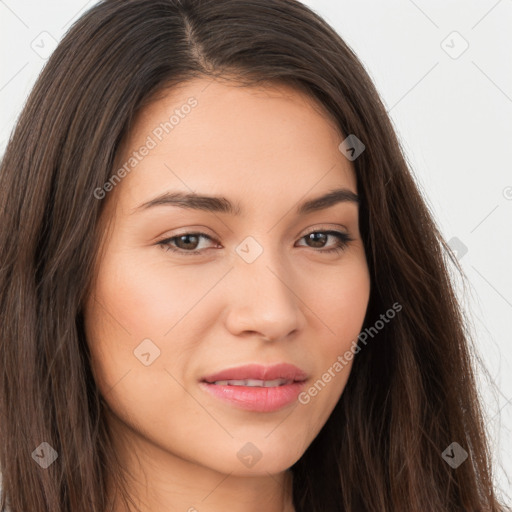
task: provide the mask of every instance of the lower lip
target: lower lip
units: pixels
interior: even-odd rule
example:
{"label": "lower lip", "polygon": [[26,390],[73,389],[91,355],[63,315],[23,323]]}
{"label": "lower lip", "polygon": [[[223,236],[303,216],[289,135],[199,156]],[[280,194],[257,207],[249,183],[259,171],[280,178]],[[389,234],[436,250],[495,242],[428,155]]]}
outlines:
{"label": "lower lip", "polygon": [[239,408],[255,412],[275,412],[291,404],[296,401],[299,394],[305,385],[305,381],[299,382],[273,387],[260,387],[217,385],[209,383],[203,381],[200,383],[201,387],[214,396]]}

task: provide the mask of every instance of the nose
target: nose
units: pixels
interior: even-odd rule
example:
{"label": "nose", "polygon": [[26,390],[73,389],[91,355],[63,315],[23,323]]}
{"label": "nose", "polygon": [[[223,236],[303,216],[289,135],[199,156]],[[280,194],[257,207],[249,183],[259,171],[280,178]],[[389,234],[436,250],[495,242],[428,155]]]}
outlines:
{"label": "nose", "polygon": [[271,341],[282,340],[302,329],[306,320],[301,308],[304,303],[293,270],[285,267],[276,252],[272,253],[267,248],[253,263],[248,263],[241,258],[235,258],[235,268],[230,272],[228,288],[225,295],[228,312],[226,319],[226,328],[235,336],[239,337],[250,336],[264,338]]}

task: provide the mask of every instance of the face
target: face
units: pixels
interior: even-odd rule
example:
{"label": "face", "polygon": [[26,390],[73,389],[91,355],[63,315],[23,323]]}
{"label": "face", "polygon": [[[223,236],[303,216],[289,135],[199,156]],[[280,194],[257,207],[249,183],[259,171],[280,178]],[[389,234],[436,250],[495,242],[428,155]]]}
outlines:
{"label": "face", "polygon": [[[358,223],[357,186],[353,165],[337,148],[344,138],[326,113],[306,95],[286,86],[238,87],[234,83],[196,79],[165,92],[140,113],[118,159],[117,180],[106,185],[105,236],[85,314],[87,340],[92,354],[94,376],[108,407],[108,419],[122,438],[161,463],[176,461],[226,474],[263,475],[284,471],[297,461],[324,425],[344,390],[354,360],[338,361],[352,347],[362,326],[370,294],[370,280]],[[338,189],[329,200],[313,201]],[[217,199],[186,198],[190,194]]]}

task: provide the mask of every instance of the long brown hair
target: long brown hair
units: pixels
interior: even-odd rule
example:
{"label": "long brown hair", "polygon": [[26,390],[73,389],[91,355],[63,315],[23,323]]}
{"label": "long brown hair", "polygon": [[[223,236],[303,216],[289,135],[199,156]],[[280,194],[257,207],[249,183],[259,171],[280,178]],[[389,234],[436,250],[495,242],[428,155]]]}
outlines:
{"label": "long brown hair", "polygon": [[[248,86],[262,82],[286,83],[305,91],[330,113],[344,135],[355,134],[366,147],[354,162],[360,198],[360,226],[371,276],[371,292],[364,328],[369,329],[395,302],[402,306],[399,314],[358,350],[347,386],[327,423],[293,468],[293,500],[297,512],[500,511],[493,480],[490,451],[474,373],[470,334],[450,277],[450,266],[462,273],[414,181],[386,111],[365,69],[351,49],[323,19],[296,0],[105,0],[87,11],[63,38],[38,79],[10,139],[0,168],[0,459],[3,491],[1,511],[7,499],[13,512],[106,512],[108,476],[119,475],[119,489],[124,484],[103,414],[105,405],[92,377],[89,354],[84,332],[82,308],[90,288],[101,234],[99,221],[107,198],[99,200],[94,192],[111,178],[118,149],[131,128],[136,113],[160,90],[196,77],[228,77]],[[442,454],[455,442],[469,454],[466,460],[454,469]],[[55,462],[42,469],[34,456],[52,453],[46,443],[58,454]]]}

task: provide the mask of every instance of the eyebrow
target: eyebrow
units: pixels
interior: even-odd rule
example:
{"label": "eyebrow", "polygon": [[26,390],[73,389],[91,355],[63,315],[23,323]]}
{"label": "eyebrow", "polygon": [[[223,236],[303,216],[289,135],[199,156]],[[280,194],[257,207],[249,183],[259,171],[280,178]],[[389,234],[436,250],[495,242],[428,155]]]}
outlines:
{"label": "eyebrow", "polygon": [[[239,204],[234,204],[226,198],[221,196],[214,196],[200,195],[195,193],[171,192],[166,192],[136,207],[132,213],[146,210],[153,207],[165,205],[178,207],[186,209],[199,210],[208,212],[221,213],[238,216],[242,215],[242,210]],[[339,203],[349,202],[357,204],[360,202],[359,196],[347,188],[337,188],[323,195],[306,201],[298,205],[296,209],[296,215],[304,215],[321,210],[326,209]]]}

